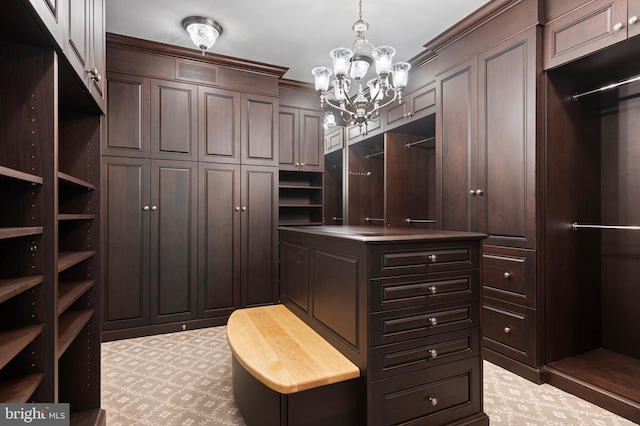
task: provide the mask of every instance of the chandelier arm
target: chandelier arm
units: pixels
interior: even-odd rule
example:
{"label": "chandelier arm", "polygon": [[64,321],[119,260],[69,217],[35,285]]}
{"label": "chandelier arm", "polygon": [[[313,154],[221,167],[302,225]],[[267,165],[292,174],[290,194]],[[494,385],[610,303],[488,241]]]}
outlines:
{"label": "chandelier arm", "polygon": [[[367,114],[367,116],[370,120],[370,118],[375,111],[378,111],[383,109],[392,104],[397,98],[397,90],[391,88],[387,90],[392,90],[393,92],[393,97],[389,100],[383,104],[380,105]],[[373,102],[373,98],[367,105],[368,108],[369,106]]]}
{"label": "chandelier arm", "polygon": [[[324,102],[331,106],[333,108],[340,111],[347,113],[351,117],[352,117],[356,115],[351,111],[348,110],[338,105],[333,103],[330,99],[326,98]],[[350,101],[349,103],[351,105],[352,105]]]}

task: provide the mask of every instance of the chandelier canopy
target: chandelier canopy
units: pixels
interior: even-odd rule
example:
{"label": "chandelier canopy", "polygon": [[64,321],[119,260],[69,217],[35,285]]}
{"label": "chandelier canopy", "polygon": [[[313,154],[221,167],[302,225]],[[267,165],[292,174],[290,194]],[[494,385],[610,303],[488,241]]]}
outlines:
{"label": "chandelier canopy", "polygon": [[[359,20],[353,24],[352,29],[356,34],[351,49],[340,47],[332,50],[329,55],[333,60],[333,70],[326,67],[316,67],[312,71],[315,81],[315,89],[319,93],[321,106],[324,110],[325,104],[339,111],[344,120],[354,124],[359,124],[366,134],[368,122],[377,120],[379,116],[379,110],[396,101],[402,104],[402,91],[407,85],[410,64],[405,62],[392,64],[392,59],[395,54],[395,48],[388,46],[376,47],[364,36],[370,25],[362,20],[362,0],[359,0]],[[331,111],[325,116],[325,126],[335,125],[335,118]],[[375,67],[376,76],[363,83],[372,63]],[[336,79],[331,80],[332,72]],[[369,89],[365,92],[364,84]]]}

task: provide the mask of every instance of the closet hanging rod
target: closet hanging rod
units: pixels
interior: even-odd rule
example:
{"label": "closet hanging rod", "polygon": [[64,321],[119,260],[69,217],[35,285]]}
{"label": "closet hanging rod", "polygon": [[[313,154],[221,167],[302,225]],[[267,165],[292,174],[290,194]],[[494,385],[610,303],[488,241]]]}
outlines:
{"label": "closet hanging rod", "polygon": [[367,217],[366,216],[365,221],[370,222],[384,222],[384,219],[376,218],[371,218]]}
{"label": "closet hanging rod", "polygon": [[369,159],[384,156],[384,151],[382,151],[380,152],[368,155],[366,155],[366,158]]}
{"label": "closet hanging rod", "polygon": [[601,229],[622,230],[640,230],[640,226],[636,226],[614,225],[593,225],[579,224],[575,222],[572,225],[573,230],[576,231],[579,229]]}
{"label": "closet hanging rod", "polygon": [[581,93],[572,95],[573,100],[576,101],[581,97],[595,93],[604,91],[612,89],[622,85],[628,84],[640,80],[640,76],[636,76],[626,80],[616,83],[601,87],[600,88]]}
{"label": "closet hanging rod", "polygon": [[436,223],[436,221],[435,220],[417,219],[406,218],[405,221],[405,222],[409,224],[412,223]]}
{"label": "closet hanging rod", "polygon": [[339,167],[343,167],[343,164],[341,163],[337,163],[339,164],[335,164],[331,167],[335,168]]}
{"label": "closet hanging rod", "polygon": [[341,217],[332,217],[332,220],[337,221],[341,221],[344,219]]}
{"label": "closet hanging rod", "polygon": [[428,138],[413,142],[409,143],[407,143],[404,145],[408,148],[412,147],[412,146],[428,142],[433,141],[437,138],[433,137],[429,137],[431,138]]}

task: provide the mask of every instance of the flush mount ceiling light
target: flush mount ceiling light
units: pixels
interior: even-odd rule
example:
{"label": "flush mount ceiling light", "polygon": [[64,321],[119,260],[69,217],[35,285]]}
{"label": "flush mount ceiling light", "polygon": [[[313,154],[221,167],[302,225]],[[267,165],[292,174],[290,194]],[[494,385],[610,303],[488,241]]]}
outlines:
{"label": "flush mount ceiling light", "polygon": [[203,55],[207,49],[213,46],[217,39],[223,32],[222,28],[219,23],[210,18],[195,16],[190,16],[182,20],[182,25],[189,34],[192,40],[195,44],[201,50]]}
{"label": "flush mount ceiling light", "polygon": [[[315,80],[315,89],[319,93],[321,108],[326,104],[339,111],[345,120],[360,125],[361,132],[367,133],[367,122],[378,120],[379,116],[379,110],[397,100],[402,104],[402,90],[407,86],[408,74],[410,63],[400,62],[392,65],[392,58],[395,53],[395,48],[387,46],[374,47],[372,43],[364,36],[370,25],[362,20],[362,0],[359,0],[359,20],[354,23],[352,29],[357,34],[351,49],[342,47],[331,50],[330,55],[333,60],[333,71],[325,67],[317,67],[312,70]],[[367,94],[363,89],[363,80],[372,64],[374,64],[377,76],[366,83],[369,89]],[[332,112],[329,112],[324,124],[329,125],[336,122]],[[332,71],[336,79],[331,81]],[[355,86],[354,94],[349,92]]]}

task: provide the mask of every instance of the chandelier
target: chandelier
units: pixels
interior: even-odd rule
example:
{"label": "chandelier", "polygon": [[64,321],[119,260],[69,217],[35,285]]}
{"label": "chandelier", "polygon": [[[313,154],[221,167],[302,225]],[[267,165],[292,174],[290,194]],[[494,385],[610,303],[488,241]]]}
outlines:
{"label": "chandelier", "polygon": [[[330,52],[330,56],[333,60],[333,70],[326,67],[317,67],[312,70],[316,90],[319,94],[321,109],[328,105],[339,112],[344,120],[354,125],[359,124],[362,133],[366,133],[368,123],[379,118],[380,110],[397,100],[402,104],[402,91],[407,85],[410,64],[405,62],[392,64],[392,59],[395,54],[395,48],[388,46],[376,47],[364,36],[370,25],[362,20],[362,0],[359,0],[359,20],[354,23],[352,28],[356,35],[351,49],[342,47],[334,49]],[[335,117],[330,110],[325,117],[325,126],[335,125]],[[376,76],[363,83],[372,64],[374,64]],[[336,79],[331,80],[332,72]]]}
{"label": "chandelier", "polygon": [[182,24],[183,28],[189,33],[191,39],[195,45],[199,47],[204,56],[205,51],[212,47],[223,31],[219,23],[210,18],[198,16],[190,16],[183,19]]}

